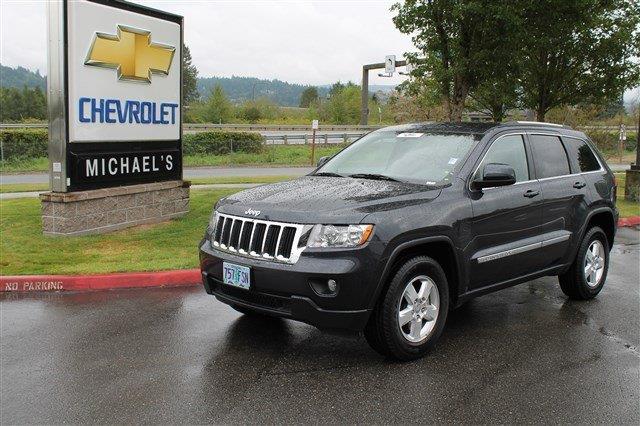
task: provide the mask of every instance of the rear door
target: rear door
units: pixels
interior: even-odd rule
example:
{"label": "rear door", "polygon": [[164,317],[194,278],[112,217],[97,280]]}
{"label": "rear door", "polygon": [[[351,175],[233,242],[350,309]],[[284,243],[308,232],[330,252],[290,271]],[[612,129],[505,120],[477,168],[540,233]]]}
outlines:
{"label": "rear door", "polygon": [[584,220],[587,210],[586,198],[589,190],[585,178],[571,167],[566,149],[560,136],[554,134],[530,133],[529,138],[536,175],[541,187],[543,198],[542,234],[545,248],[543,268],[555,266],[562,263],[569,246],[572,237]]}
{"label": "rear door", "polygon": [[516,173],[516,183],[513,185],[470,191],[473,211],[472,239],[465,251],[469,262],[470,273],[469,286],[471,290],[506,281],[534,272],[538,268],[537,259],[530,253],[539,245],[537,240],[542,219],[542,196],[539,182],[533,178],[524,134],[508,134],[496,138],[491,144],[474,172],[473,176],[481,176],[484,165],[490,163],[501,163],[510,165]]}

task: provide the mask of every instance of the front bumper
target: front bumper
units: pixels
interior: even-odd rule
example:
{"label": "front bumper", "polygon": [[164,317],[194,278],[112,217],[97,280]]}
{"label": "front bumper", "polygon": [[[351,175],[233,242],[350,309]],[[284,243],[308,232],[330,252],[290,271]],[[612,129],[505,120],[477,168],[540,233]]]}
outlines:
{"label": "front bumper", "polygon": [[[337,329],[359,331],[365,327],[371,312],[369,307],[377,282],[373,277],[376,264],[372,262],[374,246],[368,244],[359,249],[309,252],[305,251],[295,264],[286,264],[241,256],[219,250],[211,246],[207,238],[200,243],[200,261],[203,283],[206,291],[224,303],[246,307],[265,314],[301,321],[323,329]],[[222,280],[222,265],[224,261],[250,267],[251,271],[251,290],[245,290],[224,284]],[[331,296],[318,294],[311,285],[312,282],[325,281],[332,278],[338,283],[339,289],[336,295]]]}

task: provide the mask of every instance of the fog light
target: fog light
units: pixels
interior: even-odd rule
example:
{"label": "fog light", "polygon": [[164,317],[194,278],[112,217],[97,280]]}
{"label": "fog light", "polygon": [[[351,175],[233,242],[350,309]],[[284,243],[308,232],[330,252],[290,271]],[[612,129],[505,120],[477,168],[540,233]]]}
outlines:
{"label": "fog light", "polygon": [[317,295],[325,297],[332,297],[336,296],[339,291],[339,285],[336,280],[332,279],[316,278],[312,278],[308,281],[310,286]]}

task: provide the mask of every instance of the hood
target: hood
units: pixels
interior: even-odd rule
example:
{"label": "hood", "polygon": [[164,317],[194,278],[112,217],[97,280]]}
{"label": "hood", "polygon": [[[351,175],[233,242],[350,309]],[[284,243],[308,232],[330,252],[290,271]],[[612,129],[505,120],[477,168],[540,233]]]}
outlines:
{"label": "hood", "polygon": [[294,180],[256,187],[232,195],[221,201],[217,208],[220,212],[244,217],[253,216],[258,219],[297,223],[360,223],[365,216],[373,212],[388,211],[422,203],[435,199],[440,194],[441,189],[421,185],[397,182],[334,177],[306,176]]}

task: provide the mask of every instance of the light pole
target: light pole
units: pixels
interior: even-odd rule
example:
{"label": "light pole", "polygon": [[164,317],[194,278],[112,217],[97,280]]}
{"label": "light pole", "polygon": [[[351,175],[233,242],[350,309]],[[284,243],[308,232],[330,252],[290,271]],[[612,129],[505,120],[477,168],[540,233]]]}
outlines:
{"label": "light pole", "polygon": [[[367,125],[369,112],[368,107],[368,97],[369,75],[369,71],[375,69],[386,69],[386,62],[381,63],[365,64],[362,69],[362,78],[361,101],[361,116],[360,125]],[[406,66],[408,62],[404,60],[395,61],[395,66],[398,67]]]}

